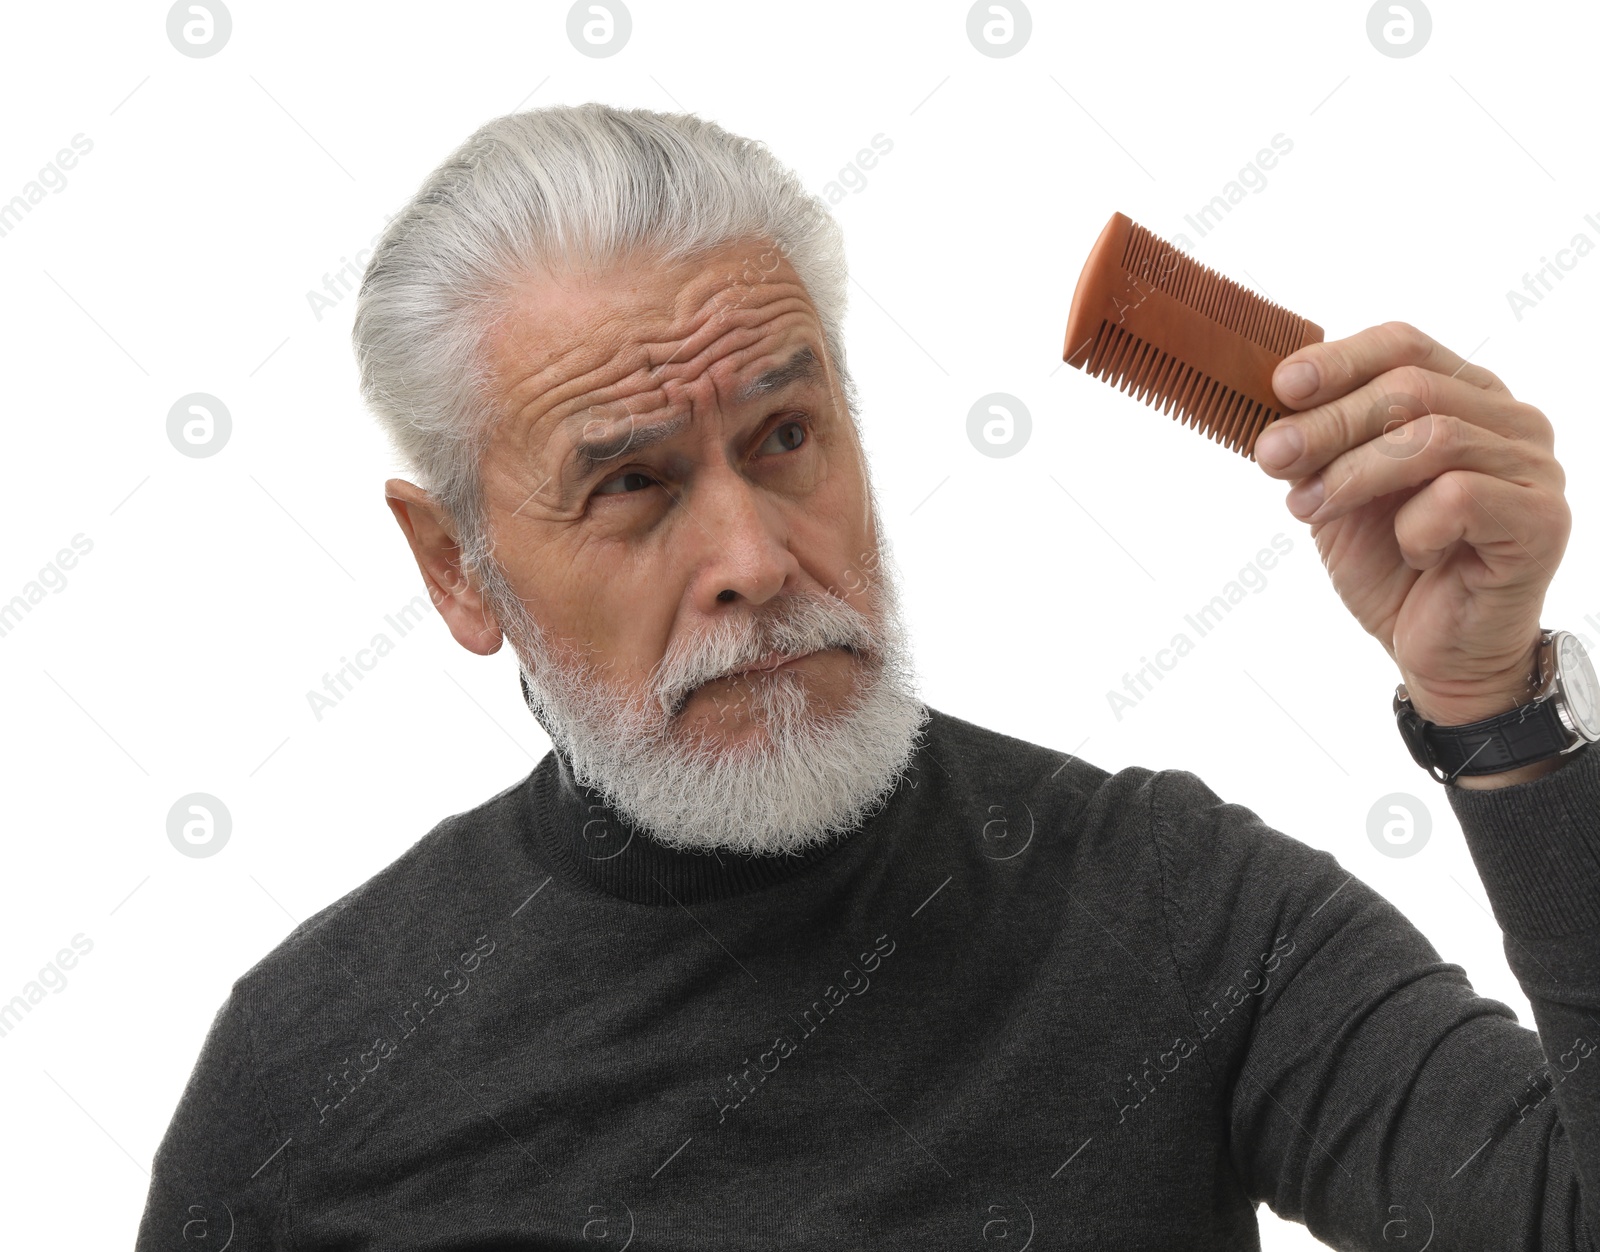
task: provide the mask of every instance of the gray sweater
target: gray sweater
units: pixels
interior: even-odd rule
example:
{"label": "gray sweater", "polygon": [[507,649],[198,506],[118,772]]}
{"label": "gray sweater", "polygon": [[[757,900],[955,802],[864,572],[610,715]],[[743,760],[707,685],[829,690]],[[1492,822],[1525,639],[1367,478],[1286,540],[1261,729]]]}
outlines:
{"label": "gray sweater", "polygon": [[1600,1205],[1600,752],[1592,747],[1549,776],[1491,792],[1448,789],[1539,1031],[1528,1030],[1334,857],[1280,833],[1185,770],[1105,769],[935,711],[912,768],[885,806],[847,837],[799,857],[677,854],[628,827],[574,782],[559,753],[479,807],[443,820],[393,864],[304,923],[232,985],[157,1154],[138,1249],[332,1250],[945,1248],[1256,1249],[1258,1201],[1337,1248],[1594,1249]]}

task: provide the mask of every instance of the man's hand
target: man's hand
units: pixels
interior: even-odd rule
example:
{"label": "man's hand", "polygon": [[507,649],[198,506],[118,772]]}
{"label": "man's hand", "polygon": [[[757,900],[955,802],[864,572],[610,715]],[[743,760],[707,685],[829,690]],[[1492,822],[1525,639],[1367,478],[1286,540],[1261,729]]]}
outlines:
{"label": "man's hand", "polygon": [[1287,357],[1276,369],[1273,387],[1291,413],[1268,427],[1255,444],[1255,456],[1267,474],[1294,482],[1285,502],[1296,517],[1310,522],[1311,535],[1344,604],[1395,660],[1418,714],[1439,724],[1463,724],[1526,703],[1536,654],[1544,596],[1567,544],[1572,517],[1564,496],[1565,474],[1553,454],[1553,426],[1539,409],[1516,400],[1494,374],[1465,360],[1406,323],[1388,322],[1342,340],[1308,346]]}

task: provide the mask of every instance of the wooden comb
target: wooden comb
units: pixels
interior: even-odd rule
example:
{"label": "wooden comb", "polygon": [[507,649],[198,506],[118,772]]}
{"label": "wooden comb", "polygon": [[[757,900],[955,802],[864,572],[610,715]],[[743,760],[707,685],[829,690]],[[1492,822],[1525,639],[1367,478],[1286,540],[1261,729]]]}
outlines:
{"label": "wooden comb", "polygon": [[1270,383],[1276,365],[1296,349],[1323,340],[1322,328],[1259,296],[1192,259],[1119,212],[1114,214],[1099,236],[1078,279],[1069,314],[1063,360],[1180,419],[1252,460],[1256,438],[1267,425],[1284,415]]}

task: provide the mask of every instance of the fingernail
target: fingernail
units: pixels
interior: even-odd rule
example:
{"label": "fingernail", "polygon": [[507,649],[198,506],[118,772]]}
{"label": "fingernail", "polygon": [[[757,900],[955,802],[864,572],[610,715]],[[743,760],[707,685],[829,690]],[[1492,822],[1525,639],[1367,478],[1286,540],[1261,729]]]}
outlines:
{"label": "fingernail", "polygon": [[1299,517],[1303,518],[1314,512],[1324,499],[1325,489],[1322,477],[1319,475],[1293,489],[1286,499],[1286,503],[1292,513]]}
{"label": "fingernail", "polygon": [[1278,371],[1274,381],[1275,389],[1280,395],[1290,399],[1300,399],[1310,395],[1317,389],[1319,377],[1316,368],[1309,362],[1301,361],[1281,367]]}
{"label": "fingernail", "polygon": [[1271,469],[1280,469],[1292,463],[1304,450],[1303,436],[1293,424],[1273,424],[1259,436],[1255,445],[1255,454],[1258,462]]}

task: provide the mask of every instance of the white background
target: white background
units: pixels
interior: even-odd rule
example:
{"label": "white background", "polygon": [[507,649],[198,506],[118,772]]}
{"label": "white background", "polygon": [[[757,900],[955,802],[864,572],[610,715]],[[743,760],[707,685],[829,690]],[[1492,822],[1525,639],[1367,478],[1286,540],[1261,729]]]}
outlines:
{"label": "white background", "polygon": [[[381,487],[400,468],[359,400],[348,335],[353,296],[315,318],[306,295],[371,239],[435,164],[485,119],[523,107],[589,100],[698,113],[765,142],[818,193],[881,132],[893,148],[838,207],[853,269],[847,343],[927,699],[941,710],[1117,768],[1184,768],[1342,864],[1395,902],[1476,985],[1532,1022],[1443,792],[1408,759],[1388,711],[1397,672],[1333,594],[1307,532],[1261,469],[1060,362],[1068,299],[1088,245],[1116,209],[1163,235],[1189,234],[1196,257],[1340,335],[1403,318],[1493,370],[1554,420],[1575,526],[1544,620],[1600,640],[1593,349],[1600,255],[1587,258],[1518,321],[1505,295],[1600,213],[1592,128],[1593,7],[1434,3],[1430,42],[1412,58],[1380,56],[1366,36],[1366,3],[1035,4],[1029,44],[1007,59],[975,52],[962,3],[634,4],[631,42],[608,60],[581,56],[565,37],[566,3],[235,4],[230,43],[210,59],[181,57],[166,38],[164,4],[15,5],[0,52],[0,203],[12,197],[81,132],[94,147],[0,243],[0,323],[7,415],[0,602],[18,593],[80,532],[93,549],[0,643],[6,821],[0,1001],[16,993],[79,932],[94,949],[0,1044],[1,1165],[11,1246],[128,1247],[145,1196],[148,1164],[227,987],[303,918],[369,878],[446,815],[471,807],[524,775],[549,745],[521,702],[510,650],[486,660],[461,651],[432,614],[319,722],[305,697],[422,588]],[[1137,708],[1116,717],[1106,695],[1281,531],[1293,551]],[[213,858],[179,856],[165,833],[173,801],[196,790],[222,798],[234,820],[230,843]],[[1033,418],[1030,442],[1008,459],[980,456],[965,434],[972,401],[997,390],[1023,399]],[[196,390],[224,400],[234,432],[216,457],[181,457],[166,439],[167,409]],[[1382,856],[1367,839],[1368,809],[1397,790],[1427,806],[1434,835],[1413,857]],[[1183,224],[1280,133],[1293,150],[1203,239]],[[1316,1246],[1262,1208],[1266,1247]]]}

